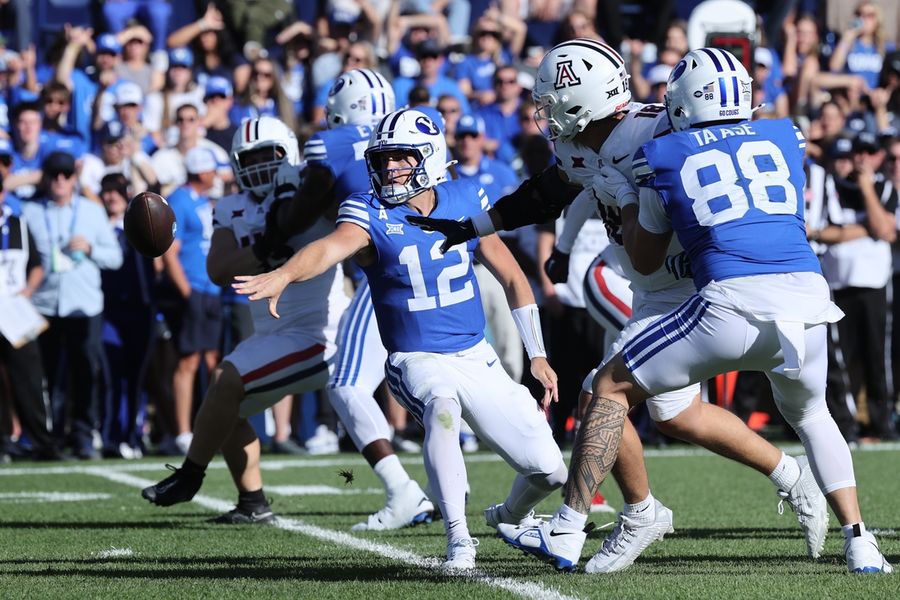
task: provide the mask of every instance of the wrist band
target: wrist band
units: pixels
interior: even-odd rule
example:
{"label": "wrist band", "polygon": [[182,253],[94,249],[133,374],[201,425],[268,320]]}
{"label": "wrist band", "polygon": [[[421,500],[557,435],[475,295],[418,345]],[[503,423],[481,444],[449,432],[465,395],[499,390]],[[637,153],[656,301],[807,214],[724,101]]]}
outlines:
{"label": "wrist band", "polygon": [[512,315],[521,338],[524,344],[527,353],[530,359],[537,357],[546,357],[547,355],[544,345],[538,308],[536,304],[532,304],[517,308],[512,310]]}
{"label": "wrist band", "polygon": [[493,234],[496,230],[490,215],[489,212],[482,212],[472,217],[471,220],[473,227],[478,236],[479,237],[483,237]]}

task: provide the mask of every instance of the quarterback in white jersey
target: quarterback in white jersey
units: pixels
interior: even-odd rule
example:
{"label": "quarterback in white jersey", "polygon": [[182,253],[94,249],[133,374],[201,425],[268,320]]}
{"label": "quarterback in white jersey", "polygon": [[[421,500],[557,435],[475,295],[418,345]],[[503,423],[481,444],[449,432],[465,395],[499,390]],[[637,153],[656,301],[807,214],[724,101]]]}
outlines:
{"label": "quarterback in white jersey", "polygon": [[[537,109],[535,117],[547,137],[555,142],[559,164],[525,182],[518,190],[498,201],[491,210],[455,224],[434,219],[411,219],[417,224],[446,234],[448,246],[501,229],[509,229],[553,218],[583,190],[589,188],[608,227],[610,240],[635,293],[633,316],[612,348],[618,348],[695,291],[681,258],[680,246],[669,245],[665,266],[646,276],[636,272],[627,253],[637,218],[637,195],[631,170],[634,151],[658,134],[666,133],[665,107],[632,103],[624,62],[612,48],[594,40],[578,39],[560,43],[542,59],[533,93]],[[827,508],[805,459],[795,461],[761,438],[728,411],[699,401],[697,385],[656,397],[647,402],[663,433],[703,446],[767,474],[794,509],[805,532],[808,553],[815,558],[821,550],[827,528]],[[616,471],[635,475],[628,480],[617,478],[626,503],[619,522],[595,557],[585,566],[588,572],[614,572],[628,567],[649,544],[672,531],[672,512],[650,495],[639,437],[626,418]],[[501,527],[501,535],[513,545],[551,560],[559,569],[573,569],[578,563],[585,537],[582,531],[593,495],[593,465],[573,461],[565,503],[549,526],[521,529]],[[555,255],[546,267],[551,279],[560,280],[555,274],[568,257]]]}
{"label": "quarterback in white jersey", "polygon": [[[240,343],[216,368],[208,391],[196,418],[194,436],[182,467],[162,481],[143,490],[142,496],[154,504],[166,506],[190,500],[201,487],[206,468],[220,447],[239,490],[237,508],[215,520],[221,523],[255,523],[271,521],[274,517],[263,492],[259,467],[260,443],[247,418],[277,403],[283,396],[323,388],[328,379],[339,318],[350,302],[342,288],[343,278],[340,266],[335,266],[306,282],[290,285],[285,292],[285,321],[276,325],[259,307],[251,307],[255,333]],[[249,270],[260,272],[284,261],[298,249],[330,233],[334,228],[321,219],[311,221],[305,229],[283,242],[273,242],[270,230],[275,229],[273,203],[292,198],[298,186],[299,148],[295,135],[282,121],[266,116],[244,121],[234,136],[231,161],[242,192],[221,199],[214,210],[214,230],[207,266],[211,279],[219,285],[229,285],[235,274]]]}

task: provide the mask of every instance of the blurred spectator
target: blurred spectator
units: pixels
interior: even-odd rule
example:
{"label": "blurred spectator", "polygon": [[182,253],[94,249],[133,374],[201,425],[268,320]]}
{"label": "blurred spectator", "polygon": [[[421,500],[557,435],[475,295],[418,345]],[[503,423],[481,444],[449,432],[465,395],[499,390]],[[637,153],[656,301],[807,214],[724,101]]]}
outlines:
{"label": "blurred spectator", "polygon": [[390,3],[383,0],[325,0],[323,13],[317,23],[317,30],[325,45],[329,46],[335,39],[343,37],[365,40],[375,42],[380,38],[383,24],[390,9]]}
{"label": "blurred spectator", "polygon": [[299,116],[308,113],[311,108],[311,81],[310,76],[314,42],[312,28],[307,24],[301,21],[297,21],[278,34],[276,38],[276,43],[285,47],[284,60],[285,74],[283,84],[284,91],[294,106],[294,113]]}
{"label": "blurred spectator", "polygon": [[864,0],[856,5],[855,18],[848,29],[844,31],[839,42],[832,53],[829,63],[831,71],[848,73],[861,76],[868,88],[876,88],[881,71],[885,53],[895,49],[894,43],[886,40],[883,27],[882,10],[879,4],[870,0]]}
{"label": "blurred spectator", "polygon": [[139,86],[133,82],[125,81],[116,87],[114,104],[117,120],[122,126],[129,141],[137,144],[137,149],[148,155],[156,151],[157,147],[156,139],[146,128],[142,119],[143,95]]}
{"label": "blurred spectator", "polygon": [[206,109],[206,114],[202,121],[206,131],[206,139],[215,143],[225,150],[230,149],[234,135],[237,129],[237,124],[230,119],[230,110],[233,105],[233,88],[227,79],[220,77],[211,77],[207,81],[203,99]]}
{"label": "blurred spectator", "polygon": [[143,94],[161,90],[164,86],[166,65],[164,50],[160,50],[152,65],[148,63],[149,50],[153,37],[145,27],[137,25],[128,28],[117,35],[117,39],[122,47],[122,60],[116,65],[115,70],[119,79],[133,82],[139,85]]}
{"label": "blurred spectator", "polygon": [[518,117],[518,109],[522,102],[522,88],[518,81],[518,70],[511,66],[505,66],[498,69],[494,75],[493,82],[496,95],[495,103],[480,108],[477,113],[484,121],[487,139],[486,150],[497,158],[507,163],[512,161],[516,153],[512,142],[522,129]]}
{"label": "blurred spectator", "polygon": [[[227,153],[219,146],[213,142],[201,137],[202,132],[198,106],[191,104],[184,104],[176,109],[176,126],[178,130],[178,140],[173,146],[158,150],[151,158],[153,168],[158,177],[161,188],[161,194],[167,197],[174,189],[182,185],[188,180],[185,164],[186,156],[189,150],[198,147],[209,149],[218,160],[218,178],[226,182],[232,180]],[[217,182],[217,187],[211,194],[219,198],[223,192],[221,184]]]}
{"label": "blurred spectator", "polygon": [[753,103],[754,106],[763,105],[756,115],[757,119],[762,115],[769,115],[774,118],[786,118],[789,113],[788,99],[781,81],[775,81],[772,73],[773,59],[772,51],[764,47],[757,47],[754,53],[754,67],[753,74],[755,95]]}
{"label": "blurred spectator", "polygon": [[252,2],[245,0],[220,0],[217,4],[220,8],[225,21],[242,47],[243,55],[248,61],[252,61],[262,56],[261,51],[268,41],[267,36],[273,30],[294,20],[294,9],[292,0],[256,0]]}
{"label": "blurred spectator", "polygon": [[36,191],[36,186],[41,177],[40,166],[48,153],[47,146],[41,143],[42,123],[42,116],[38,103],[29,102],[20,104],[14,115],[14,145],[16,152],[13,159],[11,175],[5,182],[9,189],[15,192],[20,198],[27,199],[33,197]]}
{"label": "blurred spectator", "polygon": [[[13,48],[20,51],[32,43],[32,15],[30,7],[30,0],[3,0],[0,4],[0,30],[13,32],[14,36]],[[2,45],[6,45],[5,37]]]}
{"label": "blurred spectator", "polygon": [[651,68],[647,76],[647,82],[649,86],[649,94],[644,101],[650,103],[663,103],[665,99],[667,80],[673,68],[666,64],[660,63]]}
{"label": "blurred spectator", "polygon": [[165,42],[168,31],[168,23],[173,9],[167,0],[106,0],[103,4],[103,13],[107,30],[112,33],[117,34],[125,29],[129,22],[137,18],[147,25],[152,36],[154,51],[160,51],[165,49]]}
{"label": "blurred spectator", "polygon": [[458,44],[468,41],[468,36],[471,8],[469,0],[400,0],[401,14],[429,15],[446,16],[447,27],[450,35],[450,44]]}
{"label": "blurred spectator", "polygon": [[597,40],[602,39],[588,15],[578,10],[572,10],[562,19],[559,34],[559,42],[579,38],[587,38]]}
{"label": "blurred spectator", "polygon": [[[49,430],[43,391],[44,374],[38,342],[33,339],[16,348],[0,335],[0,366],[5,370],[10,389],[13,408],[32,447],[32,457],[40,460],[61,458]],[[43,279],[44,273],[39,252],[24,220],[15,214],[13,208],[7,204],[8,193],[0,187],[0,268],[0,297],[8,298],[18,294],[29,300]],[[4,426],[0,431],[0,454],[9,443],[5,438],[8,428]],[[0,175],[5,175],[9,166],[3,157],[10,158],[8,153],[0,156]],[[0,143],[0,150],[6,145],[8,150],[8,142],[3,139]],[[0,416],[1,422],[6,413],[5,409]]]}
{"label": "blurred spectator", "polygon": [[485,127],[483,122],[479,117],[471,115],[464,115],[459,119],[454,132],[456,139],[454,156],[458,160],[457,171],[460,178],[474,178],[485,191],[489,199],[493,202],[513,191],[520,182],[514,171],[504,162],[489,157],[484,153],[485,139]]}
{"label": "blurred spectator", "polygon": [[[865,386],[869,420],[868,436],[883,439],[893,439],[894,433],[890,418],[885,367],[885,339],[887,304],[886,286],[891,276],[891,244],[896,238],[896,223],[893,214],[897,206],[897,194],[879,171],[884,158],[884,152],[871,134],[862,134],[848,145],[848,138],[839,138],[834,142],[832,170],[836,197],[827,207],[827,227],[809,236],[815,241],[827,244],[822,260],[823,272],[833,291],[835,301],[846,315],[838,324],[842,354],[848,367],[853,395],[858,398],[861,387]],[[856,437],[856,432],[844,431],[844,436],[851,440]]]}
{"label": "blurred spectator", "polygon": [[10,209],[12,215],[17,216],[21,215],[21,199],[11,191],[6,191],[13,187],[8,184],[11,174],[13,160],[15,155],[13,147],[10,141],[0,137],[0,190],[3,200],[2,206]]}
{"label": "blurred spectator", "polygon": [[[101,345],[103,298],[99,269],[118,269],[122,263],[122,252],[102,207],[76,193],[75,159],[70,154],[55,152],[48,155],[42,165],[42,197],[23,206],[23,215],[33,226],[32,232],[46,275],[32,297],[35,307],[49,321],[49,328],[38,338],[52,400],[54,433],[61,442],[68,436],[74,454],[80,458],[96,458],[98,454],[92,443],[97,424],[97,389],[102,349]],[[61,377],[64,364],[68,373],[66,378]],[[72,417],[67,431],[67,413]]]}
{"label": "blurred spectator", "polygon": [[388,19],[388,64],[394,77],[402,77],[415,78],[420,74],[420,67],[413,50],[426,40],[431,39],[442,47],[448,43],[449,37],[446,21],[442,16],[431,14],[414,14],[400,15],[400,2],[393,2]]}
{"label": "blurred spectator", "polygon": [[836,147],[835,143],[838,138],[845,130],[846,120],[842,109],[837,102],[831,101],[821,105],[818,119],[812,123],[809,131],[807,147],[807,154],[814,160],[823,162],[829,149]]}
{"label": "blurred spectator", "polygon": [[[310,119],[311,123],[317,126],[325,121],[325,107],[329,92],[336,78],[342,73],[355,69],[377,69],[377,59],[372,45],[365,42],[356,42],[347,47],[341,63],[340,72],[317,88]],[[402,106],[399,102],[396,106]]]}
{"label": "blurred spectator", "polygon": [[166,76],[165,84],[161,92],[156,92],[147,96],[142,117],[143,122],[147,129],[157,135],[157,144],[163,144],[169,132],[174,128],[175,110],[180,106],[187,104],[202,105],[203,87],[197,84],[193,77],[194,55],[188,48],[174,48],[169,53],[169,66]]}
{"label": "blurred spectator", "polygon": [[[73,128],[81,134],[86,143],[90,146],[93,128],[93,110],[96,105],[96,99],[102,89],[114,84],[117,78],[113,69],[118,59],[119,47],[114,35],[101,36],[96,46],[96,52],[90,74],[76,66],[83,51],[92,53],[95,47],[93,39],[93,30],[76,27],[72,27],[65,30],[66,44],[58,63],[55,65],[54,80],[71,90],[71,108],[69,122]],[[105,113],[105,118],[111,118],[111,110]]]}
{"label": "blurred spectator", "polygon": [[37,100],[40,89],[36,74],[36,54],[34,46],[28,46],[19,53],[8,50],[0,51],[0,93],[2,93],[2,102],[10,109],[14,110],[19,103]]}
{"label": "blurred spectator", "polygon": [[231,110],[230,119],[235,123],[239,123],[246,119],[254,118],[265,115],[273,116],[280,119],[292,129],[296,128],[296,119],[294,114],[293,105],[282,89],[280,81],[282,77],[280,70],[274,61],[266,58],[260,58],[253,62],[252,70],[249,84]]}
{"label": "blurred spectator", "polygon": [[[891,300],[892,320],[890,344],[891,353],[889,357],[892,367],[893,396],[892,400],[896,402],[900,396],[900,243],[896,239],[892,247],[892,260],[893,272],[891,286]],[[900,138],[894,137],[887,143],[886,160],[886,177],[895,194],[900,190]],[[894,211],[895,223],[900,223],[900,206]]]}
{"label": "blurred spectator", "polygon": [[126,177],[120,173],[111,173],[102,178],[100,195],[123,255],[123,265],[115,270],[104,270],[101,274],[105,305],[103,313],[104,325],[103,339],[105,347],[104,378],[106,385],[104,418],[102,433],[106,455],[121,458],[140,458],[143,453],[141,443],[144,415],[143,377],[149,357],[156,311],[152,293],[154,276],[153,260],[140,255],[126,240],[123,227],[125,210],[132,195]]}
{"label": "blurred spectator", "polygon": [[436,107],[444,122],[444,129],[448,150],[452,151],[456,145],[455,128],[462,114],[461,103],[455,96],[449,95],[443,95],[438,98]]}
{"label": "blurred spectator", "polygon": [[444,62],[443,48],[434,40],[428,39],[420,44],[416,49],[416,54],[420,67],[420,73],[416,78],[404,77],[397,77],[393,83],[397,105],[402,106],[408,104],[410,90],[417,85],[425,87],[433,99],[446,94],[453,95],[459,99],[464,113],[468,114],[471,110],[468,101],[456,81],[441,74]]}
{"label": "blurred spectator", "polygon": [[175,240],[163,257],[166,272],[183,301],[181,307],[166,318],[171,326],[179,357],[173,384],[177,429],[176,446],[185,455],[192,439],[191,426],[195,379],[202,359],[210,374],[220,360],[218,351],[223,319],[220,290],[210,279],[205,265],[213,229],[213,205],[207,194],[214,184],[218,163],[215,155],[206,147],[193,147],[186,154],[187,183],[168,196],[168,201],[175,214],[178,225]]}
{"label": "blurred spectator", "polygon": [[525,26],[520,21],[504,16],[494,8],[490,10],[478,20],[474,33],[473,50],[456,67],[456,77],[460,88],[470,100],[482,105],[493,103],[496,97],[493,86],[493,77],[497,67],[512,63],[514,57],[519,55],[524,44]]}
{"label": "blurred spectator", "polygon": [[222,14],[213,1],[208,3],[204,14],[200,19],[181,28],[168,35],[167,44],[170,49],[192,46],[195,59],[195,72],[197,84],[203,86],[209,76],[220,76],[229,79],[237,90],[243,90],[247,84],[250,73],[250,65],[235,48],[230,34],[225,28],[225,24]]}
{"label": "blurred spectator", "polygon": [[86,141],[80,133],[69,125],[69,119],[71,108],[71,92],[67,87],[56,81],[48,81],[41,91],[40,100],[43,115],[42,124],[43,131],[68,138],[72,138],[74,142],[86,148]]}
{"label": "blurred spectator", "polygon": [[83,157],[79,181],[82,194],[96,202],[101,202],[101,181],[107,174],[120,173],[125,176],[133,193],[159,189],[159,184],[149,156],[140,150],[139,144],[130,136],[121,123],[115,121],[107,124],[98,134],[100,149],[99,155],[87,154]]}

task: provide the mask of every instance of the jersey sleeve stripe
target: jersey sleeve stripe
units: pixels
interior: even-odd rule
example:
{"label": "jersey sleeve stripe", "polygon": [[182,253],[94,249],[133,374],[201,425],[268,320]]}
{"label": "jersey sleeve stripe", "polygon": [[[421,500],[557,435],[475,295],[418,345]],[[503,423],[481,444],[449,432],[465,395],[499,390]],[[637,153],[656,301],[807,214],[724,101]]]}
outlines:
{"label": "jersey sleeve stripe", "polygon": [[346,199],[342,202],[341,206],[346,206],[359,208],[364,210],[367,208],[366,204],[355,200],[350,199]]}
{"label": "jersey sleeve stripe", "polygon": [[356,225],[360,227],[366,231],[369,231],[369,225],[368,220],[362,220],[354,216],[346,215],[339,215],[335,222],[339,224],[344,222],[349,223]]}
{"label": "jersey sleeve stripe", "polygon": [[368,212],[349,206],[343,205],[339,208],[338,215],[341,216],[353,216],[357,218],[365,221],[369,220]]}

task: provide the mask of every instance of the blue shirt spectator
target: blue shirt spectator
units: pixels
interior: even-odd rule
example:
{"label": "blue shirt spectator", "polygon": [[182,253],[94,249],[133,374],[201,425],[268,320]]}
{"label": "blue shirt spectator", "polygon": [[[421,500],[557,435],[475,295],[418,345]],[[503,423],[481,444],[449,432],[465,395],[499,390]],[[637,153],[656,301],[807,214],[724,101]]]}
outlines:
{"label": "blue shirt spectator", "polygon": [[520,184],[520,179],[508,165],[498,160],[492,159],[484,154],[485,139],[484,132],[484,123],[479,117],[471,115],[464,115],[458,121],[455,132],[455,154],[458,160],[457,171],[461,179],[470,178],[476,180],[487,194],[488,199],[492,202],[513,191]]}
{"label": "blue shirt spectator", "polygon": [[483,120],[485,124],[485,133],[489,141],[486,145],[486,149],[494,154],[496,158],[508,164],[515,158],[516,152],[513,142],[522,130],[518,115],[518,111],[521,104],[521,97],[522,89],[517,79],[517,70],[513,67],[502,67],[495,72],[494,83],[497,99],[493,104],[482,107],[477,113]]}
{"label": "blue shirt spectator", "polygon": [[409,93],[415,86],[421,86],[427,89],[433,102],[443,95],[451,95],[459,99],[464,113],[470,113],[470,106],[468,101],[456,81],[440,74],[444,63],[443,51],[434,40],[428,39],[417,48],[417,54],[421,71],[418,77],[414,78],[406,77],[400,77],[394,80],[393,85],[395,93],[397,106],[403,106],[409,103]]}

